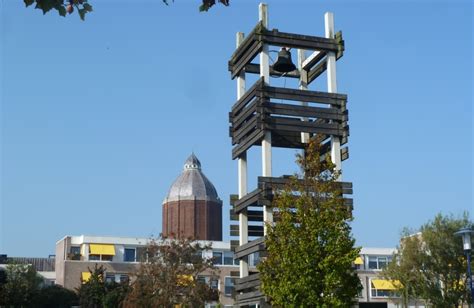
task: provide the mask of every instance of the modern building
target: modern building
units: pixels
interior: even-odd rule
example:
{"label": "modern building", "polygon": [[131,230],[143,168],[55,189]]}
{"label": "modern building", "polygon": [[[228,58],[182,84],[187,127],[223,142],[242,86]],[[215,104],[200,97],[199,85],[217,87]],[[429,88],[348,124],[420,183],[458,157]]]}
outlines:
{"label": "modern building", "polygon": [[[359,301],[358,307],[365,308],[403,308],[400,297],[396,292],[396,282],[385,280],[381,275],[383,268],[387,266],[396,250],[393,248],[374,248],[362,247],[360,255],[354,262],[354,266],[356,267],[363,289],[359,294],[358,303]],[[409,304],[409,308],[425,308],[425,304],[423,300],[412,300]]]}
{"label": "modern building", "polygon": [[218,195],[214,186],[204,174],[201,168],[201,163],[193,152],[185,162],[182,174],[173,182],[166,197],[163,202],[163,214],[162,235],[170,237],[181,236],[198,240],[218,241],[222,241],[222,202]]}
{"label": "modern building", "polygon": [[[70,289],[75,289],[83,282],[88,280],[90,276],[89,269],[93,269],[96,264],[101,265],[105,268],[105,280],[118,282],[122,281],[133,280],[133,276],[137,271],[143,258],[146,246],[150,239],[146,238],[105,237],[80,235],[82,236],[66,236],[56,243],[56,283]],[[212,241],[202,241],[202,244],[211,244],[212,250],[202,251],[203,258],[212,258],[215,265],[218,270],[218,279],[213,278],[211,274],[205,272],[198,277],[220,292],[220,298],[219,303],[225,307],[233,305],[233,283],[234,275],[238,274],[238,262],[234,259],[234,255],[230,248],[230,242]],[[258,258],[252,257],[250,264],[254,269]],[[209,303],[210,308],[218,303]]]}

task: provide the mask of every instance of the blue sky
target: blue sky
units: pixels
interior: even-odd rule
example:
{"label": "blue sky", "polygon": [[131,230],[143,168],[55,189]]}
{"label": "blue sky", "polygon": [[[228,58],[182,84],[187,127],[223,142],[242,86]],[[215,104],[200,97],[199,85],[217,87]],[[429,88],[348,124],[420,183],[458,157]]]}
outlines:
{"label": "blue sky", "polygon": [[[228,195],[237,192],[237,163],[231,160],[231,143],[228,134],[228,113],[236,97],[235,83],[227,70],[227,62],[234,49],[236,31],[250,32],[258,20],[258,1],[233,0],[228,8],[218,6],[207,13],[197,12],[199,1],[179,0],[167,7],[159,0],[90,0],[95,10],[82,22],[76,14],[63,18],[53,12],[44,16],[39,10],[25,9],[22,1],[2,0],[0,4],[1,114],[1,215],[0,252],[15,256],[46,256],[54,253],[55,242],[64,236],[81,234],[147,237],[161,232],[161,204],[171,183],[180,173],[185,159],[193,150],[201,160],[205,174],[212,180],[224,202],[224,238],[228,239]],[[344,179],[353,182],[355,203],[353,231],[359,246],[395,247],[403,226],[416,228],[439,213],[460,215],[465,210],[473,211],[473,128],[472,124],[473,82],[473,9],[471,1],[323,1],[269,0],[270,27],[283,31],[322,36],[324,32],[324,11],[334,11],[337,30],[342,30],[346,45],[345,55],[337,64],[338,92],[348,94],[351,135],[349,141],[350,159],[343,164]],[[274,150],[274,176],[296,172],[293,150]],[[259,149],[250,151],[250,189],[260,172]],[[314,89],[325,90],[325,79],[315,84]],[[275,85],[283,86],[283,80],[275,80]]]}

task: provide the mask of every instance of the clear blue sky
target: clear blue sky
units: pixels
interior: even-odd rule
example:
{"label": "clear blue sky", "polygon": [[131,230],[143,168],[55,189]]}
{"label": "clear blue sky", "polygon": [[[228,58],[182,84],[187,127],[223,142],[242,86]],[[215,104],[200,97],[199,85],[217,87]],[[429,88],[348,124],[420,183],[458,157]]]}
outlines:
{"label": "clear blue sky", "polygon": [[[205,173],[215,185],[224,203],[224,237],[228,239],[229,194],[237,192],[237,163],[231,160],[231,144],[228,135],[228,113],[236,97],[235,82],[230,79],[227,62],[234,49],[236,31],[250,32],[258,20],[258,1],[233,0],[229,8],[218,6],[207,13],[198,13],[199,1],[179,0],[167,7],[159,0],[90,0],[95,10],[81,23],[77,14],[62,18],[54,12],[43,16],[40,10],[25,9],[22,1],[2,0],[0,4],[1,16],[1,215],[0,252],[15,256],[45,256],[54,253],[55,242],[65,235],[103,235],[147,237],[161,232],[161,204],[170,185],[182,170],[183,162],[193,150],[200,159]],[[337,64],[339,92],[348,94],[350,115],[350,159],[344,162],[344,179],[354,183],[355,217],[352,230],[360,246],[394,247],[404,226],[416,228],[439,213],[458,215],[465,210],[473,211],[473,122],[473,7],[471,1],[366,1],[269,0],[270,27],[283,31],[323,36],[325,11],[334,11],[337,30],[343,30],[347,53]],[[275,150],[274,155],[274,175],[296,172],[293,150]],[[257,149],[250,152],[251,186],[260,170]],[[320,81],[314,89],[325,90],[325,81]]]}

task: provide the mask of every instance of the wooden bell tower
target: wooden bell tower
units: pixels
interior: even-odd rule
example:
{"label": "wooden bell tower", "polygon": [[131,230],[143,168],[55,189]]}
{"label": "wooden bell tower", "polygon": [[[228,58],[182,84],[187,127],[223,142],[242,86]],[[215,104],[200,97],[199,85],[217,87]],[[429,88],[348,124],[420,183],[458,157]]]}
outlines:
{"label": "wooden bell tower", "polygon": [[[269,30],[267,4],[259,4],[259,23],[245,38],[242,32],[237,33],[237,47],[229,62],[230,77],[237,82],[237,100],[234,104],[229,115],[230,123],[230,135],[232,139],[232,158],[238,162],[238,195],[231,196],[231,220],[238,220],[238,225],[231,225],[231,236],[239,236],[239,241],[230,241],[235,249],[235,255],[240,261],[239,279],[235,281],[236,305],[266,305],[266,300],[260,289],[259,273],[249,263],[249,256],[256,254],[264,255],[265,251],[264,237],[266,233],[265,223],[273,223],[272,199],[275,191],[284,187],[288,181],[287,177],[275,177],[272,173],[272,148],[304,149],[306,142],[317,134],[323,134],[322,147],[330,156],[337,169],[341,170],[343,160],[348,159],[348,148],[342,146],[347,143],[349,134],[347,103],[347,95],[337,93],[336,70],[336,61],[342,57],[344,49],[344,43],[341,32],[334,32],[334,18],[332,13],[325,13],[325,37],[321,37],[281,32],[277,29]],[[269,62],[269,50],[270,46],[288,48],[299,55],[297,69],[283,74],[273,69]],[[247,151],[254,146],[261,146],[261,174],[258,178],[256,189],[247,192]],[[299,87],[294,89],[271,86],[271,80],[275,77],[299,79]],[[308,86],[325,72],[327,79],[327,91],[312,91]],[[260,78],[252,85],[246,86],[246,74],[259,74]],[[352,194],[352,183],[341,182],[343,194]],[[352,208],[352,199],[345,198],[345,204]]]}

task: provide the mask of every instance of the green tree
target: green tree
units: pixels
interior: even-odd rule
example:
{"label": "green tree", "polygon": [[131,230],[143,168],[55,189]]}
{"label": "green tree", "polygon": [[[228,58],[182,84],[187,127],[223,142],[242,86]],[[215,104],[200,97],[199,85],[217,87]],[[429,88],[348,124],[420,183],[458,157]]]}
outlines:
{"label": "green tree", "polygon": [[41,282],[41,280],[33,266],[24,264],[8,264],[6,268],[6,282],[0,286],[0,306],[8,306],[21,307],[30,305],[38,290]]}
{"label": "green tree", "polygon": [[109,283],[105,286],[107,290],[104,298],[103,305],[104,308],[114,308],[123,307],[124,302],[130,290],[130,286],[128,281],[117,283],[115,282]]}
{"label": "green tree", "polygon": [[469,215],[465,212],[461,218],[439,214],[431,221],[422,226],[419,233],[415,233],[405,230],[402,234],[399,247],[392,261],[382,273],[388,279],[401,281],[397,285],[405,306],[408,307],[408,301],[412,298],[421,298],[427,300],[432,306],[442,308],[452,308],[464,303],[470,302],[466,271],[467,266],[465,257],[463,253],[461,239],[453,235],[455,232],[464,227],[473,227],[473,222],[469,220]]}
{"label": "green tree", "polygon": [[94,269],[89,269],[90,274],[90,278],[80,286],[77,290],[81,307],[88,308],[96,308],[103,307],[104,299],[107,293],[106,285],[104,277],[105,277],[105,268],[101,265],[95,264]]}
{"label": "green tree", "polygon": [[[35,4],[35,8],[42,10],[44,14],[52,10],[56,10],[60,16],[64,17],[68,14],[72,14],[76,10],[83,21],[87,13],[92,12],[93,8],[91,4],[86,0],[23,0],[27,7],[31,5]],[[215,5],[216,1],[214,0],[202,0],[202,4],[198,7],[200,11],[208,11],[211,7]],[[230,5],[229,4],[229,0],[218,0],[218,2],[226,6]],[[170,1],[168,0],[162,0],[162,2],[168,5]]]}
{"label": "green tree", "polygon": [[36,308],[48,308],[52,307],[59,308],[67,308],[78,305],[78,299],[77,294],[73,291],[65,288],[58,285],[51,285],[53,286],[42,287],[37,293],[32,302],[35,303],[32,305]]}
{"label": "green tree", "polygon": [[202,258],[201,252],[211,247],[201,245],[197,242],[182,238],[178,239],[166,239],[152,240],[147,247],[146,258],[147,260],[141,264],[134,281],[131,286],[132,289],[126,300],[126,307],[170,307],[176,304],[180,304],[186,307],[202,307],[206,301],[218,300],[218,293],[205,283],[198,281],[198,275],[202,275],[205,271],[206,275],[215,276],[215,270],[212,260]]}
{"label": "green tree", "polygon": [[77,290],[81,307],[90,308],[112,308],[123,307],[124,300],[129,292],[129,281],[118,283],[105,281],[105,268],[101,265],[95,264],[94,268],[89,270],[90,274],[90,278],[80,286]]}
{"label": "green tree", "polygon": [[269,297],[273,305],[284,307],[350,307],[354,302],[361,287],[360,281],[353,267],[353,262],[359,254],[360,248],[355,248],[349,223],[352,219],[350,211],[344,204],[341,187],[337,180],[340,175],[328,157],[321,162],[321,154],[320,138],[311,141],[305,151],[305,155],[297,155],[297,162],[301,169],[301,174],[294,176],[289,187],[277,193],[272,204],[275,210],[276,224],[267,225],[268,233],[265,240],[268,255],[258,266],[262,283],[262,290]]}

